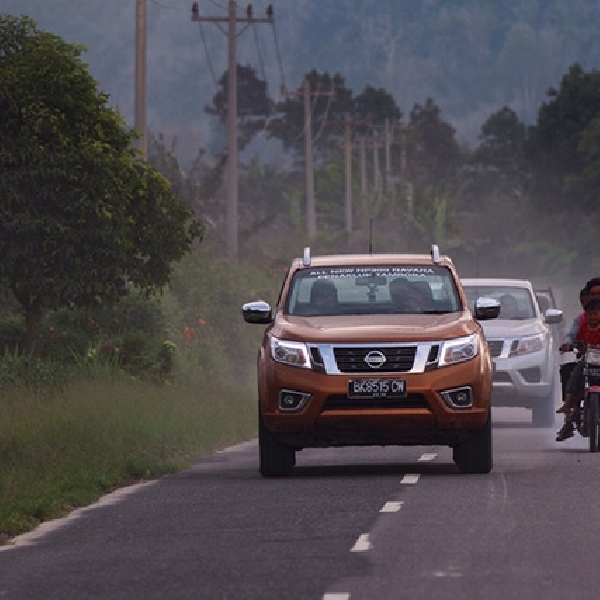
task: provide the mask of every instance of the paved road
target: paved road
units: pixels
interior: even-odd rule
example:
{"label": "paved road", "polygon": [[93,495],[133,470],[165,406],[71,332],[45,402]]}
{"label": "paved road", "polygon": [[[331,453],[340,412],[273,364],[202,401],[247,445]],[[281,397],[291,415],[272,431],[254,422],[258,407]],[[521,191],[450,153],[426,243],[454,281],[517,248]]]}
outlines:
{"label": "paved road", "polygon": [[588,453],[586,441],[577,437],[560,445],[554,442],[554,430],[531,428],[527,411],[519,409],[494,410],[495,469],[487,476],[462,476],[451,461],[450,449],[437,447],[341,449],[301,452],[292,478],[265,481],[258,476],[255,441],[203,459],[187,471],[121,492],[65,521],[56,522],[0,552],[0,599],[232,599],[372,600],[377,599],[597,599],[600,594],[600,570],[597,557],[600,534],[600,456]]}

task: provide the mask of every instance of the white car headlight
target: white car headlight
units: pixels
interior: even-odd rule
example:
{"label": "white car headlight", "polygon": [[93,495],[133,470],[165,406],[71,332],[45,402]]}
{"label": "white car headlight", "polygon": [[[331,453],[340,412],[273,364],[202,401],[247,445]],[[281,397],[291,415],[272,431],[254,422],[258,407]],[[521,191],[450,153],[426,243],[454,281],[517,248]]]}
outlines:
{"label": "white car headlight", "polygon": [[527,336],[513,342],[510,351],[510,356],[518,356],[542,350],[544,347],[544,334],[535,334],[537,335]]}
{"label": "white car headlight", "polygon": [[298,367],[307,368],[311,367],[308,351],[305,343],[278,339],[272,336],[270,343],[271,353],[272,358],[277,362]]}
{"label": "white car headlight", "polygon": [[474,358],[478,352],[479,337],[477,333],[472,335],[445,341],[442,345],[438,365],[442,366],[459,363]]}

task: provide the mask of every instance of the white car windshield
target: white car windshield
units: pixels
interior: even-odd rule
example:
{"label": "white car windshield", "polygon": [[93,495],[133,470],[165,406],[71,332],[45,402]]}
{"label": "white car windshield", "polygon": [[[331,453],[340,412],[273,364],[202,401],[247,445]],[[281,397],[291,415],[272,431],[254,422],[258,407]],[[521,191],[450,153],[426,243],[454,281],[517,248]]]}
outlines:
{"label": "white car windshield", "polygon": [[446,267],[435,265],[382,265],[372,266],[308,267],[295,272],[288,295],[285,309],[288,314],[310,316],[329,315],[402,313],[421,314],[445,313],[463,310],[451,272]]}

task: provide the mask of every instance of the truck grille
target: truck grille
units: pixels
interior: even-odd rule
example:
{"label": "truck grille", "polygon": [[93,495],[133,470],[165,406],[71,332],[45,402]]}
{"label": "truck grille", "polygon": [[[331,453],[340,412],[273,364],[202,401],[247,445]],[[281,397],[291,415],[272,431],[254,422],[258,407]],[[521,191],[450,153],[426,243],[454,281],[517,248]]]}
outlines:
{"label": "truck grille", "polygon": [[349,399],[347,395],[341,394],[334,394],[326,397],[322,410],[349,409],[384,408],[428,408],[429,406],[425,396],[418,393],[408,393],[406,397],[393,399],[380,398],[356,399]]}
{"label": "truck grille", "polygon": [[[413,367],[416,350],[416,346],[402,346],[400,347],[335,347],[333,350],[336,363],[340,372],[345,373],[357,373],[362,372],[373,373],[374,371],[391,372],[409,372]],[[380,352],[385,358],[385,363],[378,369],[372,368],[365,361],[365,357],[372,352]]]}

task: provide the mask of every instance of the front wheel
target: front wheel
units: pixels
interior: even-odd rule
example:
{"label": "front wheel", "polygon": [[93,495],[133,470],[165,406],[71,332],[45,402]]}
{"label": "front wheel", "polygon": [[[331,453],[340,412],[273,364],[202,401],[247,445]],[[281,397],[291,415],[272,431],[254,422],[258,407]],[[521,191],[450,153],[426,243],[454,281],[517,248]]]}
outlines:
{"label": "front wheel", "polygon": [[493,462],[492,435],[491,410],[490,408],[485,424],[481,429],[473,431],[470,438],[462,442],[453,449],[453,459],[461,472],[471,474],[481,474],[488,473],[492,470]]}
{"label": "front wheel", "polygon": [[295,464],[295,451],[292,447],[285,445],[278,441],[266,427],[259,407],[258,415],[259,421],[258,425],[259,461],[259,471],[263,477],[283,477],[289,475]]}
{"label": "front wheel", "polygon": [[538,404],[535,405],[532,410],[532,423],[534,427],[553,427],[555,422],[555,417],[556,387],[554,382],[547,396],[539,400]]}
{"label": "front wheel", "polygon": [[588,420],[589,446],[590,452],[598,452],[600,447],[600,430],[598,422],[600,394],[597,392],[590,392],[588,398],[588,412],[587,410]]}

